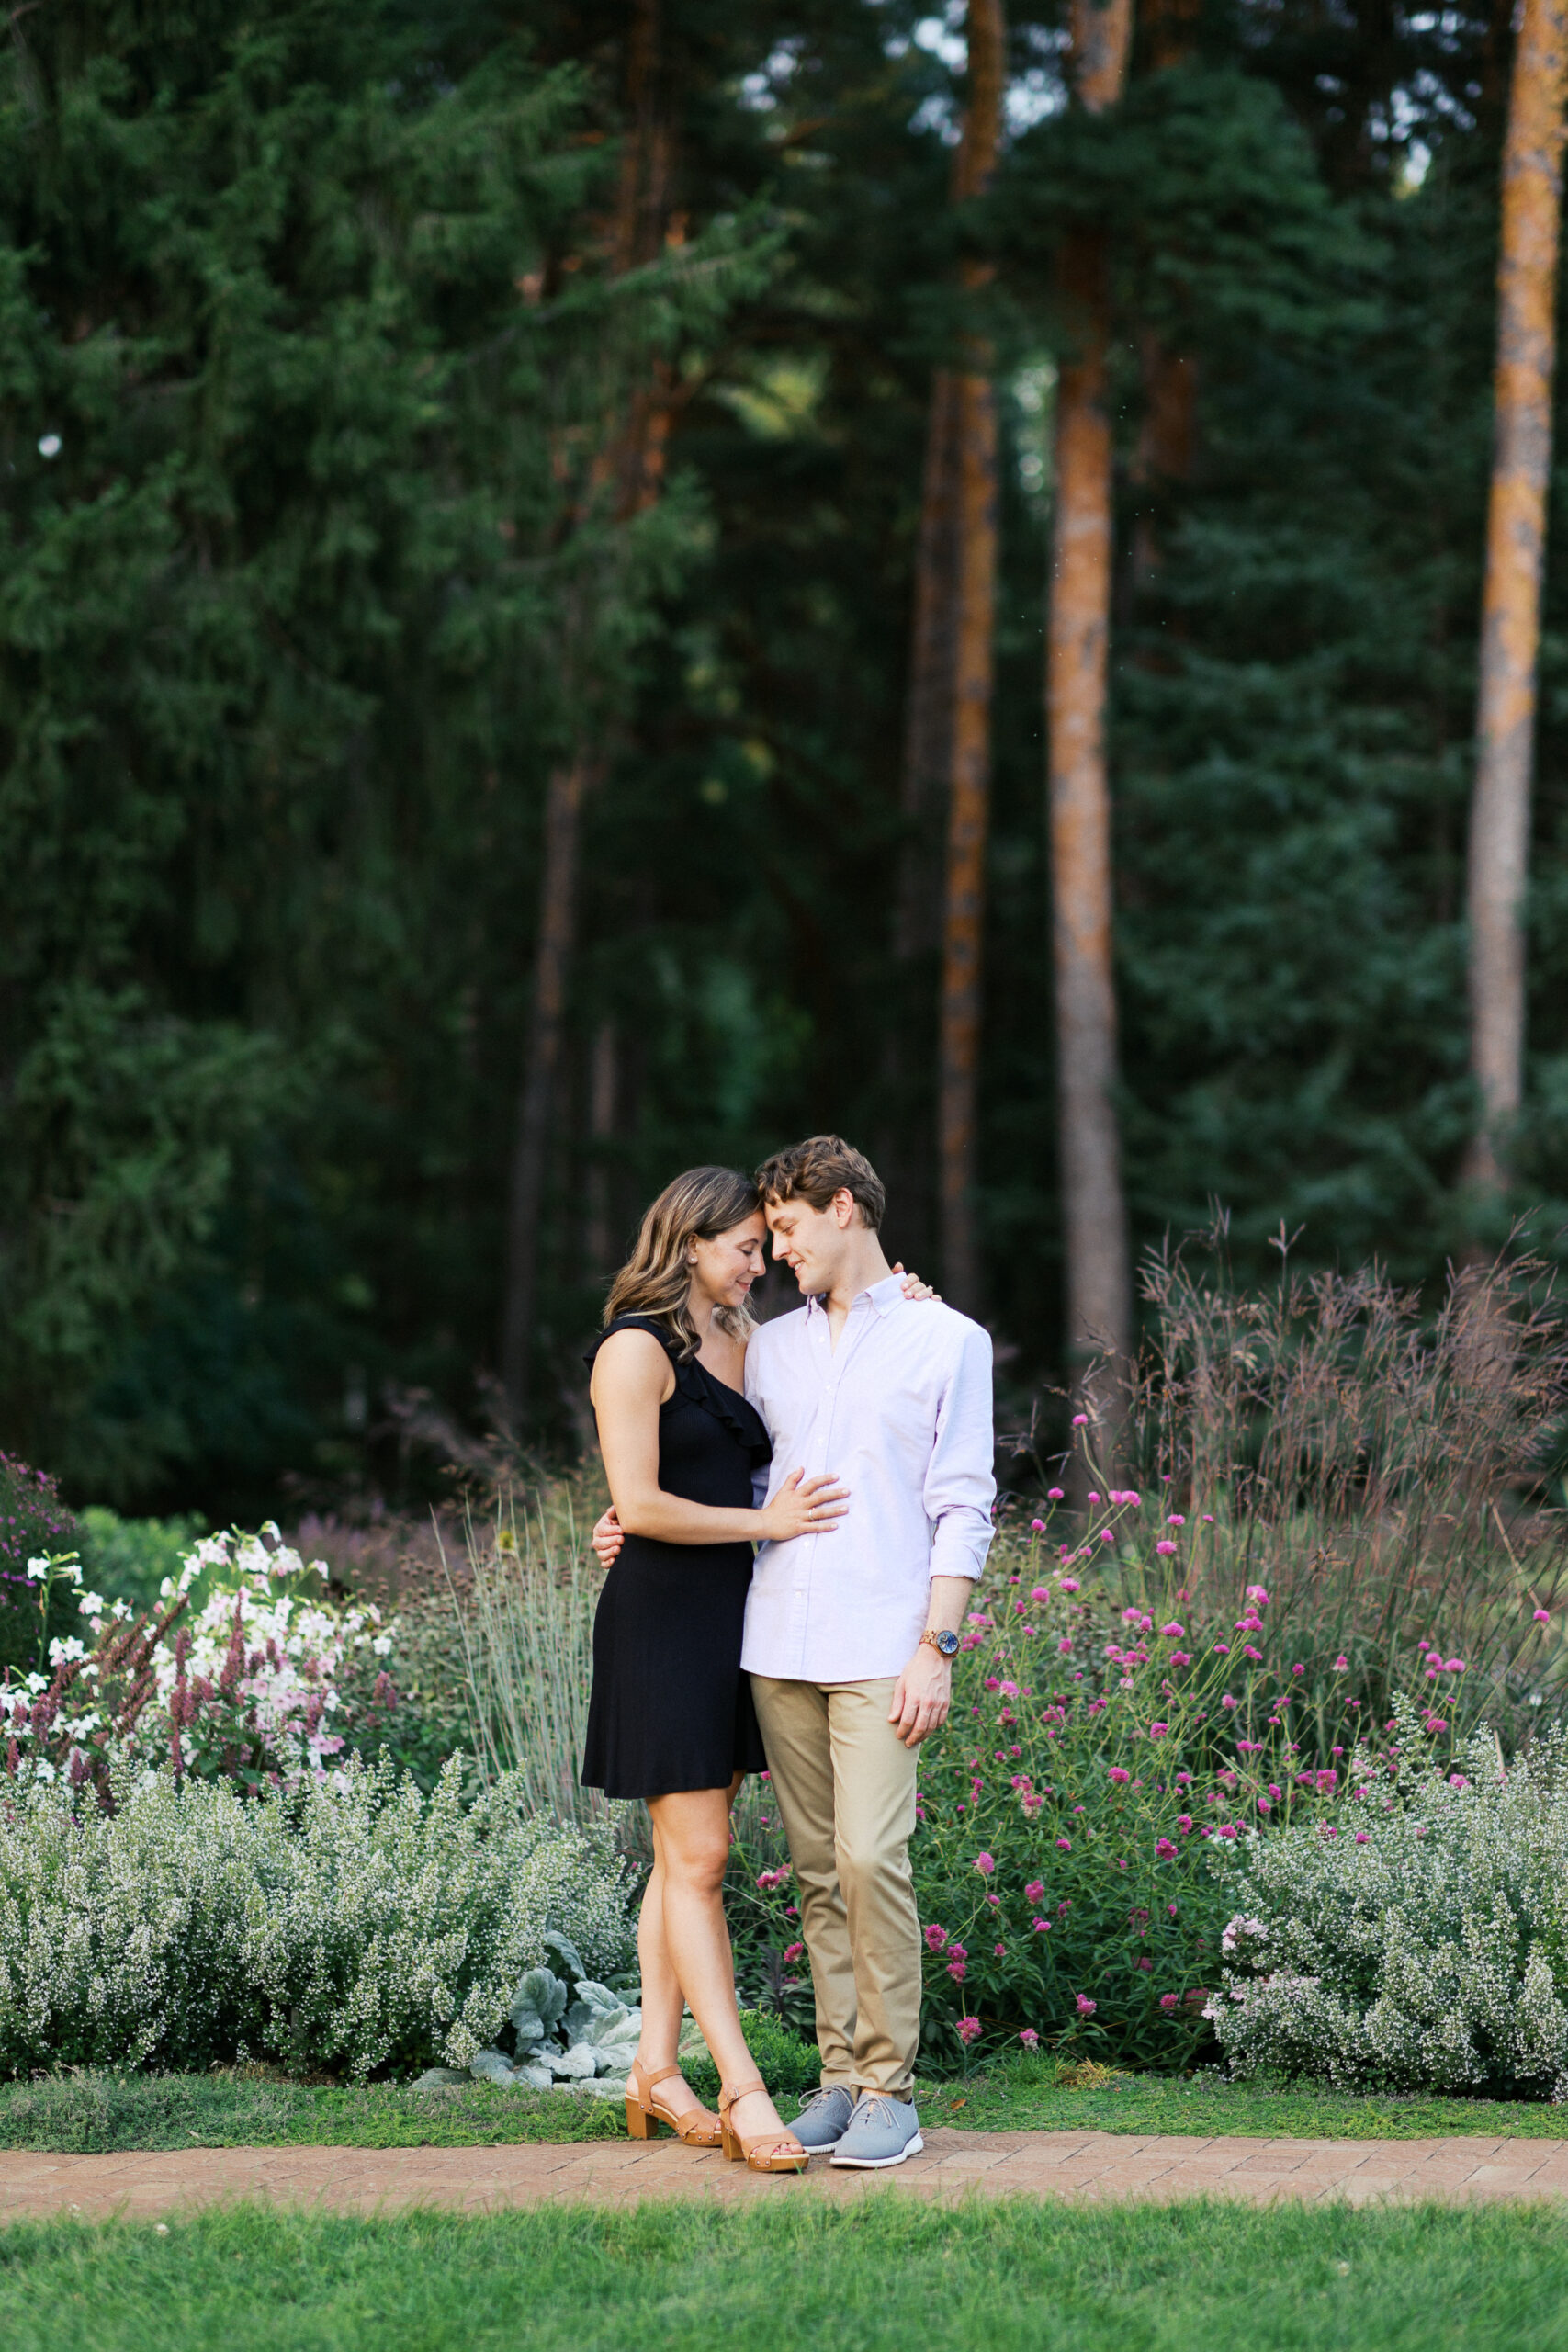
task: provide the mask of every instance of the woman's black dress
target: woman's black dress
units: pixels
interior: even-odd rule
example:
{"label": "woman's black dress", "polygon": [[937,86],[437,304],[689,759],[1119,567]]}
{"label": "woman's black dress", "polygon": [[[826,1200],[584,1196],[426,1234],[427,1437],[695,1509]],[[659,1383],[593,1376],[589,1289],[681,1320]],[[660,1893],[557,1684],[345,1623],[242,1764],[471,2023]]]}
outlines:
{"label": "woman's black dress", "polygon": [[[754,1564],[750,1544],[679,1544],[627,1534],[600,1596],[593,1632],[594,1669],[581,1781],[613,1797],[647,1799],[676,1792],[728,1788],[735,1773],[765,1770],[765,1758],[747,1675],[740,1668],[745,1602]],[[585,1358],[590,1364],[610,1332],[630,1328],[649,1330],[670,1351],[677,1385],[660,1414],[659,1482],[662,1490],[690,1501],[728,1509],[752,1509],[751,1472],[772,1459],[765,1426],[750,1404],[694,1359],[679,1360],[663,1326],[653,1317],[630,1314],[610,1325]]]}

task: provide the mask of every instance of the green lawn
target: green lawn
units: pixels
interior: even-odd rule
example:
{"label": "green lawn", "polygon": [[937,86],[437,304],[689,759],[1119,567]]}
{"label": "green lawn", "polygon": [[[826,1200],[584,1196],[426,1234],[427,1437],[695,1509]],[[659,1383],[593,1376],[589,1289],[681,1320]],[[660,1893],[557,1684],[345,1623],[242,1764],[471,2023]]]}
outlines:
{"label": "green lawn", "polygon": [[[321,2087],[237,2075],[124,2077],[96,2075],[0,2086],[0,2147],[87,2153],[214,2145],[330,2144],[386,2147],[619,2138],[624,2127],[620,2106],[565,2092],[514,2092],[480,2084],[422,2093],[400,2086]],[[1347,2095],[1306,2089],[1269,2090],[1197,2079],[1120,2076],[1090,2088],[1057,2087],[1052,2061],[1020,2058],[964,2083],[922,2084],[918,2095],[924,2120],[978,2132],[1027,2129],[1394,2139],[1472,2132],[1547,2138],[1568,2136],[1568,2109],[1547,2105]],[[711,2097],[716,2086],[694,2065],[693,2081]]]}
{"label": "green lawn", "polygon": [[784,2185],[761,2211],[695,2206],[459,2216],[427,2212],[372,2221],[236,2207],[167,2224],[17,2224],[0,2232],[0,2339],[10,2352],[167,2352],[174,2345],[231,2352],[641,2352],[673,2342],[736,2352],[821,2344],[852,2352],[1431,2352],[1431,2346],[1561,2352],[1568,2327],[1568,2219],[1545,2210],[1255,2210],[1200,2201],[1171,2208],[1082,2209],[1010,2203],[935,2211],[892,2194],[838,2211],[791,2198]]}

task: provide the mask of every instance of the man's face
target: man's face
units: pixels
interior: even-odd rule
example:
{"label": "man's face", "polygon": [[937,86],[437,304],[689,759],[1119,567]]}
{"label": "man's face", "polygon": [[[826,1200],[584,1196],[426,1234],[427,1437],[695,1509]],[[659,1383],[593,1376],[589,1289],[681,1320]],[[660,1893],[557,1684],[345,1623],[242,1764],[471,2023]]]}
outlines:
{"label": "man's face", "polygon": [[847,1191],[842,1191],[822,1210],[797,1197],[766,1208],[765,1214],[773,1240],[773,1256],[794,1271],[802,1295],[818,1295],[830,1289],[849,1241],[849,1230],[855,1215],[853,1200]]}

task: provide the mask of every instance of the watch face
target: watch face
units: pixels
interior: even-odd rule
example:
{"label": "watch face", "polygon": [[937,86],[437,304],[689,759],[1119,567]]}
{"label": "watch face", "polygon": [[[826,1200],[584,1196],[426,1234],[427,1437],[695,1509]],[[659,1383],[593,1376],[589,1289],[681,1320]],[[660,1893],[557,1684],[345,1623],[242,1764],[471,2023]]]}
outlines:
{"label": "watch face", "polygon": [[959,1636],[954,1631],[943,1630],[937,1634],[937,1646],[943,1657],[950,1658],[955,1655],[959,1647]]}

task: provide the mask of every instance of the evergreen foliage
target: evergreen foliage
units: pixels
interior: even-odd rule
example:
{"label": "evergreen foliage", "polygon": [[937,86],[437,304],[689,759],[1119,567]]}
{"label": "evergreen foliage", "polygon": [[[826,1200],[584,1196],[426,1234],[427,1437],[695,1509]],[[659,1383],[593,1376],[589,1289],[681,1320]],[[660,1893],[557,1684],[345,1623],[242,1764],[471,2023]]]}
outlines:
{"label": "evergreen foliage", "polygon": [[[150,16],[112,0],[75,0],[11,20],[0,80],[0,1435],[96,1500],[253,1516],[275,1507],[278,1475],[402,1476],[377,1402],[393,1382],[474,1415],[498,1345],[505,1199],[538,909],[543,795],[551,763],[587,740],[605,764],[584,820],[581,927],[541,1262],[539,1436],[570,1433],[577,1346],[639,1203],[677,1167],[837,1125],[887,1164],[893,1251],[932,1271],[933,958],[893,955],[909,588],[930,372],[956,345],[955,251],[982,249],[998,266],[983,322],[1004,358],[1002,537],[981,1152],[990,1311],[1020,1384],[1054,1374],[1060,1317],[1040,700],[1051,382],[1075,327],[1054,290],[1053,256],[1075,224],[1104,225],[1114,262],[1120,529],[1112,675],[1125,1136],[1136,1239],[1228,1206],[1244,1271],[1282,1218],[1314,1260],[1383,1252],[1402,1279],[1428,1279],[1461,1236],[1456,1172],[1469,1119],[1461,903],[1483,513],[1506,17],[1213,1],[1161,71],[1146,9],[1125,106],[1092,120],[1060,106],[1058,12],[1013,8],[1012,134],[993,194],[953,220],[947,141],[961,91],[930,19],[908,2],[663,0],[657,82],[671,184],[662,257],[617,277],[606,244],[628,124],[625,8],[546,5],[517,22],[490,0],[265,0],[236,19],[202,0]],[[1526,1196],[1556,1213],[1568,1127],[1568,861],[1564,857],[1568,608],[1560,531],[1549,552],[1533,897]],[[604,492],[614,421],[659,372],[671,427],[662,496],[630,521]],[[1156,343],[1195,371],[1195,454],[1177,478],[1146,463],[1148,353]]]}

